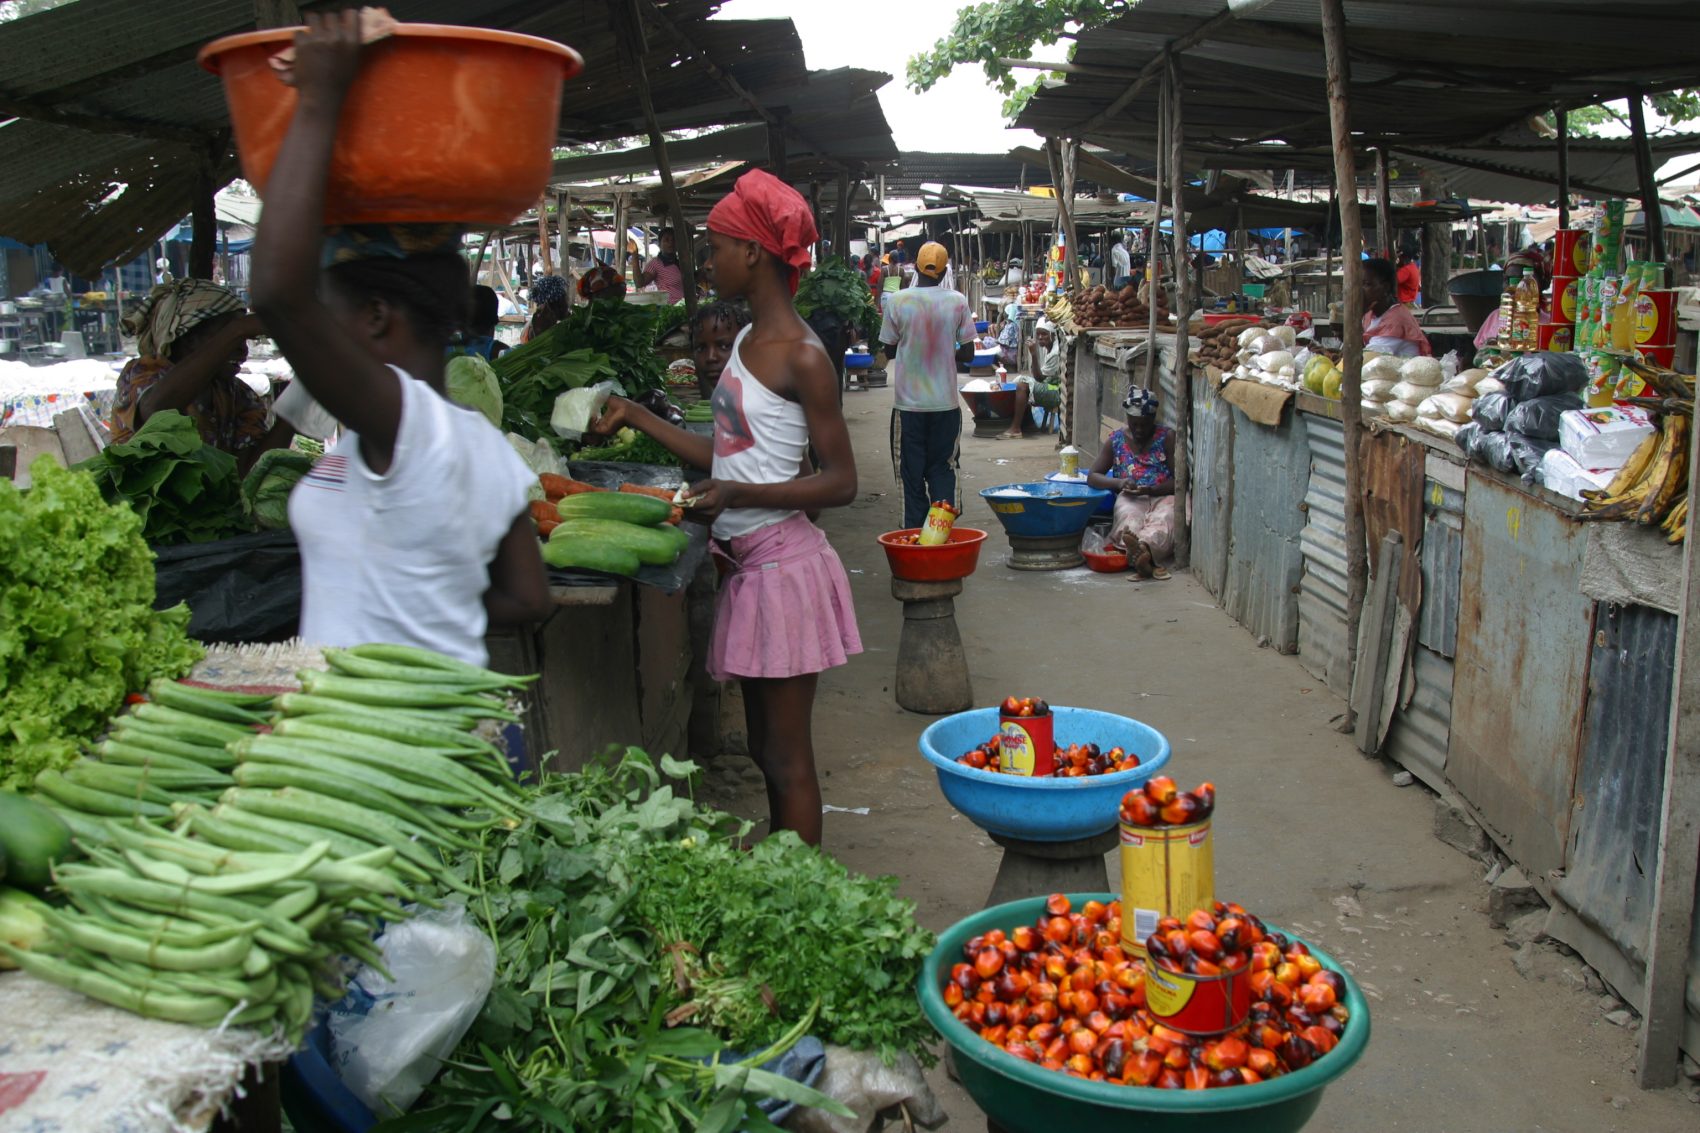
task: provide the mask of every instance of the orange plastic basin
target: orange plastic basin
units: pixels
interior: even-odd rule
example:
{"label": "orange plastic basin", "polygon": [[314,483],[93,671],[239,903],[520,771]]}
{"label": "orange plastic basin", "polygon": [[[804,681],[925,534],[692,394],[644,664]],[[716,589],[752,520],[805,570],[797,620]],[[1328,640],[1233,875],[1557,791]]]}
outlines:
{"label": "orange plastic basin", "polygon": [[894,577],[909,581],[943,581],[963,578],[973,573],[977,566],[978,554],[987,534],[982,530],[958,526],[951,529],[948,543],[930,546],[897,542],[900,537],[919,533],[920,528],[900,529],[878,536]]}
{"label": "orange plastic basin", "polygon": [[[583,60],[572,48],[541,38],[483,29],[429,24],[402,24],[391,37],[368,46],[343,110],[327,188],[325,224],[462,222],[471,225],[505,225],[535,204],[550,178],[563,81],[582,71]],[[273,29],[217,39],[200,50],[199,64],[222,78],[244,177],[262,194],[297,104],[297,91],[279,80],[267,60],[290,43],[297,29]]]}
{"label": "orange plastic basin", "polygon": [[1117,573],[1127,569],[1129,560],[1125,552],[1117,550],[1102,552],[1082,552],[1088,566],[1092,571],[1102,573]]}

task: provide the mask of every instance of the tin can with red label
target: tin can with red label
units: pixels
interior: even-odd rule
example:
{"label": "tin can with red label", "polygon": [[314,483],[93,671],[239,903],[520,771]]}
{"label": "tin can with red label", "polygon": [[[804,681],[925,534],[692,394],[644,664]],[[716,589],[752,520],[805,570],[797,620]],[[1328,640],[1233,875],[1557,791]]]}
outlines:
{"label": "tin can with red label", "polygon": [[1047,712],[1041,715],[1023,716],[1000,713],[1000,769],[1003,773],[1035,777],[1050,776],[1054,769],[1054,717]]}
{"label": "tin can with red label", "polygon": [[1249,1015],[1252,999],[1249,971],[1244,969],[1215,976],[1198,976],[1168,971],[1154,965],[1147,965],[1145,978],[1147,1008],[1154,1020],[1177,1031],[1200,1037],[1223,1034],[1242,1024]]}
{"label": "tin can with red label", "polygon": [[918,544],[924,546],[938,546],[949,542],[951,530],[959,513],[957,509],[947,502],[939,501],[931,504],[919,534]]}

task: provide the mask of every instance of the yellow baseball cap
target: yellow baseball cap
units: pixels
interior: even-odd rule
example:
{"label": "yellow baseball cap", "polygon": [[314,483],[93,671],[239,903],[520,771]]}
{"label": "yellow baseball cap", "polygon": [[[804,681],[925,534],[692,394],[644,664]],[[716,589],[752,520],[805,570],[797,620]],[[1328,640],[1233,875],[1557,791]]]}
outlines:
{"label": "yellow baseball cap", "polygon": [[917,270],[931,277],[943,276],[948,260],[948,254],[944,246],[936,242],[928,242],[922,246],[916,257]]}

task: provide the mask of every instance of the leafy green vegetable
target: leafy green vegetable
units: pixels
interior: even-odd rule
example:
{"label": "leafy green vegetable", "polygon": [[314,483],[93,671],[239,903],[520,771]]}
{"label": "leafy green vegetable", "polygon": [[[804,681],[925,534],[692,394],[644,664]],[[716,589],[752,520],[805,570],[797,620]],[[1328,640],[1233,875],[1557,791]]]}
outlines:
{"label": "leafy green vegetable", "polygon": [[932,1037],[911,990],[932,937],[915,924],[912,905],[893,896],[891,879],[860,879],[789,834],[772,837],[750,854],[737,849],[750,825],[694,804],[662,779],[689,776],[694,766],[628,749],[575,774],[549,777],[529,794],[526,819],[510,832],[491,834],[452,868],[482,894],[467,905],[498,947],[496,980],[483,1010],[418,1109],[381,1128],[444,1131],[478,1127],[487,1114],[501,1112],[504,1129],[773,1129],[753,1103],[765,1095],[833,1109],[823,1095],[755,1068],[806,1033],[869,1050],[926,1052]]}
{"label": "leafy green vegetable", "polygon": [[660,465],[677,466],[681,463],[678,458],[657,441],[647,435],[628,428],[621,428],[614,436],[612,443],[593,448],[581,448],[575,457],[579,460],[653,464]]}
{"label": "leafy green vegetable", "polygon": [[244,504],[259,528],[269,530],[283,529],[289,526],[287,507],[289,495],[298,481],[312,468],[315,458],[307,454],[286,449],[275,449],[262,453],[243,481],[242,492]]}
{"label": "leafy green vegetable", "polygon": [[610,301],[597,301],[572,307],[564,320],[529,342],[501,354],[492,365],[505,399],[503,429],[532,438],[544,436],[554,398],[565,390],[610,377],[616,379],[630,396],[665,387],[666,364],[655,352],[661,334],[677,326],[676,308]]}
{"label": "leafy green vegetable", "polygon": [[829,257],[818,264],[800,280],[794,303],[799,313],[806,318],[823,309],[835,315],[872,341],[877,339],[881,323],[880,309],[863,276],[840,257]]}
{"label": "leafy green vegetable", "polygon": [[449,359],[446,366],[445,381],[446,392],[450,400],[460,405],[480,411],[493,425],[500,427],[503,419],[503,398],[495,374],[488,361],[479,355],[459,354]]}
{"label": "leafy green vegetable", "polygon": [[126,502],[142,518],[142,538],[151,545],[170,545],[217,540],[251,529],[243,510],[236,458],[204,442],[193,420],[175,410],[154,412],[129,441],[112,445],[77,467],[92,474],[108,502]]}
{"label": "leafy green vegetable", "polygon": [[25,786],[44,768],[66,766],[75,756],[75,740],[93,736],[121,706],[126,693],[142,688],[155,676],[181,676],[203,653],[184,633],[190,615],[186,606],[154,612],[154,559],[141,535],[141,521],[130,508],[105,504],[93,478],[61,467],[44,455],[31,465],[32,488],[26,493],[0,479],[0,786]]}

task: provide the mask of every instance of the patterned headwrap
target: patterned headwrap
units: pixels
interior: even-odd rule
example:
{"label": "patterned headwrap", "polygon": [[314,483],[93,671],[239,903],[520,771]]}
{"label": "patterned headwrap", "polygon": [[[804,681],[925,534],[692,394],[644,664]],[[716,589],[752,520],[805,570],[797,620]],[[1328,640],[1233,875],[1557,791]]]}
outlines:
{"label": "patterned headwrap", "polygon": [[587,300],[596,299],[617,299],[623,297],[626,289],[625,279],[617,270],[607,264],[597,263],[581,276],[577,284],[577,290],[580,297]]}
{"label": "patterned headwrap", "polygon": [[155,286],[144,300],[123,318],[124,330],[137,338],[138,354],[142,357],[168,357],[172,343],[200,324],[224,314],[244,311],[244,307],[237,295],[226,288],[205,280],[185,279]]}
{"label": "patterned headwrap", "polygon": [[566,282],[561,276],[546,275],[533,280],[530,296],[534,306],[550,305],[564,302],[567,295]]}
{"label": "patterned headwrap", "polygon": [[369,259],[403,259],[410,256],[459,249],[465,229],[461,224],[367,224],[333,227],[326,230],[321,255],[321,267]]}
{"label": "patterned headwrap", "polygon": [[1129,390],[1122,403],[1127,416],[1156,417],[1158,406],[1157,396],[1151,391],[1143,388],[1135,387]]}
{"label": "patterned headwrap", "polygon": [[708,228],[733,238],[753,241],[788,265],[790,290],[795,294],[801,272],[811,264],[811,246],[817,241],[818,233],[808,202],[793,188],[763,170],[750,170],[738,179],[732,192],[715,205],[708,217]]}

